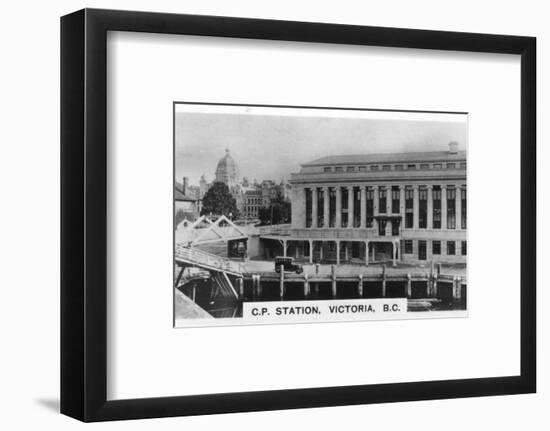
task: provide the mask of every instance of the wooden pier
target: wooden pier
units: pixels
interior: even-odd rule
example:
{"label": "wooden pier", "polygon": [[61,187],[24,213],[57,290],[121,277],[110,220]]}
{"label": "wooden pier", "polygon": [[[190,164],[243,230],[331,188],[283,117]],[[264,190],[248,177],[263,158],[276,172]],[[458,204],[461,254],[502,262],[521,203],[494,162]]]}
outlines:
{"label": "wooden pier", "polygon": [[413,283],[425,282],[427,298],[434,298],[438,296],[438,286],[442,283],[451,284],[453,300],[460,300],[462,296],[462,286],[466,285],[465,277],[443,274],[434,270],[433,265],[429,272],[390,273],[384,264],[378,274],[370,272],[365,274],[361,272],[355,275],[337,275],[336,266],[332,264],[330,274],[319,274],[317,269],[316,274],[298,274],[284,271],[281,267],[279,272],[244,273],[240,279],[243,283],[248,280],[252,285],[253,298],[261,296],[262,283],[278,283],[280,300],[287,296],[287,291],[291,288],[296,289],[301,284],[304,298],[308,298],[311,294],[318,295],[320,284],[330,285],[330,291],[333,298],[338,297],[338,287],[343,283],[355,283],[357,296],[365,297],[367,283],[381,283],[381,297],[387,297],[389,283],[399,282],[403,284],[403,297],[413,298]]}
{"label": "wooden pier", "polygon": [[[463,302],[467,277],[450,273],[446,274],[442,272],[441,264],[432,264],[427,268],[411,268],[410,273],[404,268],[387,267],[385,263],[378,268],[373,266],[352,268],[344,271],[336,265],[326,266],[314,265],[305,273],[284,272],[284,267],[280,266],[277,271],[256,271],[242,263],[201,251],[184,247],[176,247],[175,261],[179,269],[175,281],[175,287],[179,286],[185,268],[192,267],[208,271],[217,293],[229,299],[239,300],[245,298],[256,300],[264,298],[266,294],[272,299],[277,296],[281,301],[288,298],[314,299],[321,298],[370,298],[403,297],[413,300],[424,300],[429,301],[443,299],[447,302]],[[190,297],[194,302],[195,294],[195,286],[190,293]]]}

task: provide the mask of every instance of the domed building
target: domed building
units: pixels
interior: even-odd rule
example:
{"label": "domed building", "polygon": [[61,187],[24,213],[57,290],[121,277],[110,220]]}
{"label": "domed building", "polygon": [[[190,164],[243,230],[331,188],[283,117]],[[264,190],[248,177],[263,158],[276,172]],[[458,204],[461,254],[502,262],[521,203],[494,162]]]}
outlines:
{"label": "domed building", "polygon": [[230,154],[229,149],[226,149],[225,152],[226,152],[225,156],[220,159],[217,165],[215,173],[215,181],[225,183],[230,189],[238,184],[238,169],[236,163]]}

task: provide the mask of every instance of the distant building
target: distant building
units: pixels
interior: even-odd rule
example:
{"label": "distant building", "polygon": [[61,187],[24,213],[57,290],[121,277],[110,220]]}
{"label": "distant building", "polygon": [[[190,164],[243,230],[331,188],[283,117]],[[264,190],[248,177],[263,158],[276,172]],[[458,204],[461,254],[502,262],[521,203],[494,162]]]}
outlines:
{"label": "distant building", "polygon": [[245,192],[243,209],[242,213],[245,218],[250,218],[254,219],[259,217],[259,211],[264,205],[263,193],[261,189],[253,189]]}
{"label": "distant building", "polygon": [[[291,188],[289,183],[282,181],[278,184],[271,180],[265,180],[259,183],[255,180],[250,181],[246,178],[240,179],[238,165],[230,153],[229,149],[225,149],[225,154],[217,163],[214,175],[214,182],[221,182],[227,185],[232,196],[235,200],[237,209],[240,213],[240,217],[252,219],[258,218],[260,208],[269,206],[273,200],[279,196],[289,200]],[[185,207],[186,212],[199,215],[202,208],[202,201],[205,195],[213,184],[208,182],[204,174],[200,178],[199,186],[192,186],[188,184],[188,179],[184,177],[181,184],[176,181],[176,207],[181,208]],[[192,206],[194,210],[190,211]]]}
{"label": "distant building", "polygon": [[[199,217],[202,205],[202,201],[199,195],[199,190],[197,187],[189,186],[187,177],[183,177],[181,184],[177,182],[174,186],[174,191],[175,211],[176,219],[183,217],[180,221],[184,220],[193,221]],[[179,217],[177,213],[181,213]]]}
{"label": "distant building", "polygon": [[236,164],[230,153],[229,149],[225,149],[225,156],[220,159],[217,165],[215,173],[215,181],[225,183],[231,189],[239,183],[238,173],[238,169]]}

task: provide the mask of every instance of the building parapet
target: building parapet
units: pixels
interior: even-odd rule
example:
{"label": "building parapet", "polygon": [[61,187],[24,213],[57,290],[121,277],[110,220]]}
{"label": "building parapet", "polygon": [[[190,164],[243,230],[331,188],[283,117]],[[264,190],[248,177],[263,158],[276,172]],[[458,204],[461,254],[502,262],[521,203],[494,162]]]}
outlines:
{"label": "building parapet", "polygon": [[420,184],[424,181],[466,181],[466,169],[456,168],[458,169],[424,170],[384,171],[370,172],[332,172],[328,173],[322,172],[314,172],[308,173],[304,172],[291,174],[291,178],[289,182],[292,184],[311,183],[365,183],[372,182],[381,185],[380,181],[386,181],[389,183],[397,181],[408,184]]}

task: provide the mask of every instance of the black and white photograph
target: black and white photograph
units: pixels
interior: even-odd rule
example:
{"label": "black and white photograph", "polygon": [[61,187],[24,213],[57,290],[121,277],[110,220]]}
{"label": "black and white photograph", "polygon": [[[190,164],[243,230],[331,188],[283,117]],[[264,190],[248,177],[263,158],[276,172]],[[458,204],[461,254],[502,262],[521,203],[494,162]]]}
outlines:
{"label": "black and white photograph", "polygon": [[174,102],[174,327],[454,317],[468,317],[468,246],[467,213],[468,114],[464,112],[438,112]]}

